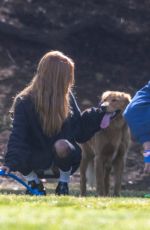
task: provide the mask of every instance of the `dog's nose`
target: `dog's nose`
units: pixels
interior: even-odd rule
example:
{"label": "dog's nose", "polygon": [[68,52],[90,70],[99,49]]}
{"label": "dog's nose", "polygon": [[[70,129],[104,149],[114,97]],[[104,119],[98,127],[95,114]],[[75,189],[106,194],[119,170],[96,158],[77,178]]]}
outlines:
{"label": "dog's nose", "polygon": [[101,106],[99,106],[103,112],[107,112],[107,106],[102,104],[99,105]]}

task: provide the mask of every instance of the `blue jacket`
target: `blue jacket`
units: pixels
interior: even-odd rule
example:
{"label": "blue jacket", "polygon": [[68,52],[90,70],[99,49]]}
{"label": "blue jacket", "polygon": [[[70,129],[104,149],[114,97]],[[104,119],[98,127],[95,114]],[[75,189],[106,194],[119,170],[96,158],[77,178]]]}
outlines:
{"label": "blue jacket", "polygon": [[126,108],[124,112],[124,116],[130,128],[134,138],[140,143],[142,144],[147,141],[150,141],[150,82],[149,80],[148,84],[138,91],[137,92],[131,101]]}
{"label": "blue jacket", "polygon": [[5,165],[9,167],[13,171],[17,171],[24,172],[28,164],[34,170],[44,169],[48,168],[52,164],[54,156],[52,151],[54,142],[59,139],[66,139],[72,143],[76,147],[74,148],[79,148],[76,142],[82,143],[86,141],[92,137],[94,133],[100,130],[99,124],[102,119],[105,113],[95,108],[91,108],[90,110],[86,111],[81,114],[74,97],[71,92],[70,97],[70,102],[73,112],[65,121],[60,132],[56,135],[49,137],[44,134],[39,121],[37,112],[36,111],[34,105],[30,96],[23,97],[18,99],[15,107],[12,131],[10,135],[7,147],[5,158]]}

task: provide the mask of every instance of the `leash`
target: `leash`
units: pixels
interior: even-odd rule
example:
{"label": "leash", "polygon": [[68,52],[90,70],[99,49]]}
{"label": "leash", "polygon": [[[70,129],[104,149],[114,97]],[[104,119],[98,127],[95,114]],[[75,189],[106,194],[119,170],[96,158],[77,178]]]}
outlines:
{"label": "leash", "polygon": [[38,195],[36,196],[44,195],[44,193],[43,192],[39,192],[37,189],[33,189],[29,186],[20,178],[14,174],[12,173],[7,173],[3,170],[0,170],[0,176],[8,177],[12,178],[21,184],[33,195]]}

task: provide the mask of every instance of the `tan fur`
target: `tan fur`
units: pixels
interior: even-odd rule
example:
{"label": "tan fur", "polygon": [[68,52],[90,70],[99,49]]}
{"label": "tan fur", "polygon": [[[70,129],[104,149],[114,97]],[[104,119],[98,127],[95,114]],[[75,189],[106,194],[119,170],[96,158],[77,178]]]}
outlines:
{"label": "tan fur", "polygon": [[[111,112],[117,109],[121,109],[121,113],[114,118],[111,122],[110,126],[104,130],[97,132],[94,137],[84,144],[82,144],[82,159],[80,169],[80,182],[81,196],[86,195],[86,173],[89,163],[94,162],[95,175],[96,183],[96,191],[98,196],[105,196],[109,194],[109,181],[110,173],[113,167],[114,173],[114,195],[117,196],[120,194],[121,184],[123,171],[127,153],[130,141],[130,134],[129,129],[122,115],[122,113],[126,106],[129,102],[131,98],[129,94],[123,92],[113,91],[104,92],[101,98],[101,103],[107,105],[107,111]],[[88,173],[92,177],[93,172],[90,166]]]}

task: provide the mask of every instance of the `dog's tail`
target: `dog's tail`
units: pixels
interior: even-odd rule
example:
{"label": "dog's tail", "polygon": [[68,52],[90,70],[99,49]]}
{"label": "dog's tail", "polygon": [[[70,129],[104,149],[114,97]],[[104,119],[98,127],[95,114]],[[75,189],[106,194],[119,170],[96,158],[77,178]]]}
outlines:
{"label": "dog's tail", "polygon": [[89,188],[93,189],[94,188],[96,183],[95,180],[95,175],[94,164],[94,160],[93,160],[89,162],[88,167],[86,173],[87,184]]}

